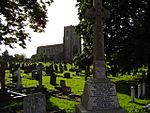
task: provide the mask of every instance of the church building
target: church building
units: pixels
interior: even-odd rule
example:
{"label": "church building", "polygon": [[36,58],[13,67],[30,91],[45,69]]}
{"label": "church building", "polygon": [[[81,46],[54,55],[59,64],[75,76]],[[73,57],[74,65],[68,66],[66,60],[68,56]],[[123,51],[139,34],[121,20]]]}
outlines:
{"label": "church building", "polygon": [[44,46],[39,46],[37,49],[37,54],[44,53],[44,55],[48,56],[46,57],[49,58],[51,60],[55,61],[60,62],[60,61],[68,63],[73,61],[74,56],[81,53],[81,41],[79,36],[75,33],[74,26],[70,25],[72,26],[68,26],[64,27],[64,31],[63,44],[48,45]]}

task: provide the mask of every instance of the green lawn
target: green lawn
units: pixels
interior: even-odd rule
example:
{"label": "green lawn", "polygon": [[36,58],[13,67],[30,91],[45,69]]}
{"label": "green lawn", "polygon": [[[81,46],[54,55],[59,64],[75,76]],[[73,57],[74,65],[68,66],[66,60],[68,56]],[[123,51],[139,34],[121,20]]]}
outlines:
{"label": "green lawn", "polygon": [[[110,77],[110,78],[116,85],[116,86],[118,93],[117,93],[120,105],[128,111],[128,113],[145,113],[147,112],[143,111],[142,107],[150,102],[150,99],[135,99],[135,102],[130,102],[130,86],[133,84],[137,84],[137,81],[134,82],[134,79],[137,77],[125,76],[123,77]],[[71,87],[73,93],[80,95],[83,93],[83,89],[85,81],[84,80],[84,76],[77,76],[76,77],[75,72],[70,72],[71,74],[71,78],[68,79],[63,77],[63,74],[59,73],[56,74],[58,75],[56,83],[59,84],[60,82],[60,80],[66,80],[66,85]],[[72,101],[58,98],[54,97],[50,97],[49,102],[52,104],[48,105],[48,107],[53,106],[55,106],[55,108],[59,108],[64,109],[68,112],[67,113],[73,112],[75,109],[75,105],[79,103],[79,102]],[[22,77],[23,75],[22,82],[24,87],[34,87],[39,83],[35,80],[29,79],[27,78],[31,78],[31,74],[29,74],[27,75],[22,72]],[[48,76],[43,76],[43,85],[49,89],[54,89],[54,86],[50,84],[50,77]],[[10,76],[9,72],[7,72],[7,76]],[[81,74],[82,75],[84,75],[83,71]],[[8,81],[11,78],[7,78]]]}

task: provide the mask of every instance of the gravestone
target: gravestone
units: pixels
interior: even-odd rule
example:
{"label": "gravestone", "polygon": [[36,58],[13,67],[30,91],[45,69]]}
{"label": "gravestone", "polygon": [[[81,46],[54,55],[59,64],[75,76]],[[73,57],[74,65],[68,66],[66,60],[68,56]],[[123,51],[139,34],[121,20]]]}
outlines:
{"label": "gravestone", "polygon": [[51,71],[50,66],[46,66],[46,67],[45,71],[47,76],[50,76],[51,75]]}
{"label": "gravestone", "polygon": [[12,98],[11,97],[9,92],[7,92],[7,89],[5,87],[5,70],[6,66],[5,68],[5,62],[0,62],[0,103],[4,102],[8,101],[6,102],[11,101]]}
{"label": "gravestone", "polygon": [[141,84],[138,84],[138,98],[141,98],[142,94],[142,89]]}
{"label": "gravestone", "polygon": [[144,99],[146,92],[146,84],[144,82],[142,85],[142,96]]}
{"label": "gravestone", "polygon": [[71,93],[71,87],[67,86],[66,85],[66,81],[64,80],[60,80],[60,90],[63,94],[68,95]]}
{"label": "gravestone", "polygon": [[57,76],[54,72],[50,77],[50,84],[55,85],[56,85],[56,80]]}
{"label": "gravestone", "polygon": [[5,89],[5,68],[3,62],[1,62],[0,65],[0,87],[1,85],[0,89],[3,90]]}
{"label": "gravestone", "polygon": [[58,72],[58,68],[57,64],[54,65],[55,71],[56,72]]}
{"label": "gravestone", "polygon": [[35,94],[30,94],[26,97],[24,98],[23,107],[24,113],[46,113],[46,99],[44,94],[38,93],[33,93]]}
{"label": "gravestone", "polygon": [[66,87],[66,81],[64,80],[60,80],[60,86],[62,87]]}
{"label": "gravestone", "polygon": [[63,73],[63,66],[60,62],[59,67],[60,73]]}
{"label": "gravestone", "polygon": [[39,77],[38,84],[39,82],[38,86],[39,88],[43,88],[42,81],[42,69],[43,65],[40,63],[37,67],[38,75]]}
{"label": "gravestone", "polygon": [[131,102],[134,102],[135,100],[135,87],[133,86],[131,86]]}
{"label": "gravestone", "polygon": [[64,78],[71,78],[70,75],[70,73],[69,72],[65,72],[64,74]]}
{"label": "gravestone", "polygon": [[17,89],[22,89],[23,87],[21,81],[20,71],[20,67],[18,67],[18,69],[14,72],[15,76],[17,76],[16,90]]}
{"label": "gravestone", "polygon": [[16,72],[18,68],[17,65],[13,65],[12,70],[12,82],[16,84],[18,79],[16,74],[14,73]]}
{"label": "gravestone", "polygon": [[93,79],[88,79],[85,84],[84,89],[84,91],[81,100],[81,104],[77,105],[76,108],[76,113],[124,113],[125,111],[125,110],[120,108],[118,101],[115,84],[113,84],[107,77],[106,79],[105,60],[104,45],[103,26],[104,20],[109,16],[109,12],[105,9],[102,6],[102,0],[94,0],[93,3],[93,7],[89,10],[86,12],[86,16],[94,20],[94,27],[93,25],[94,30],[93,49],[93,67],[94,65]]}
{"label": "gravestone", "polygon": [[37,70],[32,70],[31,75],[32,75],[32,79],[34,79],[39,80],[38,75],[38,74]]}
{"label": "gravestone", "polygon": [[68,69],[66,64],[64,64],[64,70],[67,71]]}

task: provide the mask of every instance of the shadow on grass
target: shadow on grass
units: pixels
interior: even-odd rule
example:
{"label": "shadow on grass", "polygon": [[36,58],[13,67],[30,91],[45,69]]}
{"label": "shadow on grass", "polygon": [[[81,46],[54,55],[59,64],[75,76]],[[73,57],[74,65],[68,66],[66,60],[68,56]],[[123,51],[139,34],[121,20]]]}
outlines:
{"label": "shadow on grass", "polygon": [[138,102],[132,102],[134,103],[141,106],[145,106],[146,105]]}
{"label": "shadow on grass", "polygon": [[[4,103],[0,103],[0,113],[18,113],[16,112],[22,113],[23,109],[23,100],[15,100],[8,102],[8,101]],[[47,113],[51,112],[58,113],[65,113],[67,112],[63,109],[60,109],[59,107],[55,105],[51,102],[50,103],[50,98],[48,101],[47,99],[46,105],[46,109]]]}
{"label": "shadow on grass", "polygon": [[49,99],[46,104],[46,111],[51,112],[53,112],[60,113],[58,112],[65,113],[67,112],[63,109],[61,109],[57,106],[53,104],[50,100],[51,99]]}

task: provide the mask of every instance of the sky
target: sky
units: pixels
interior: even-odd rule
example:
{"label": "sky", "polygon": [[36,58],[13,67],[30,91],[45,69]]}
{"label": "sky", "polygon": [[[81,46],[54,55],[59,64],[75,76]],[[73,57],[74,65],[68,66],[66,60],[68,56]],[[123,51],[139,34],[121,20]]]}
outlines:
{"label": "sky", "polygon": [[51,5],[48,10],[48,18],[49,22],[48,22],[44,33],[36,33],[31,31],[33,30],[28,29],[28,31],[30,34],[31,38],[31,42],[27,42],[27,49],[23,49],[20,47],[15,48],[17,49],[11,49],[8,47],[7,46],[3,47],[3,51],[1,51],[1,53],[5,50],[7,49],[9,53],[9,55],[20,54],[25,54],[27,58],[29,58],[33,55],[36,54],[37,47],[40,46],[50,45],[54,44],[58,44],[63,43],[64,30],[64,26],[75,25],[77,25],[79,22],[77,12],[78,12],[76,6],[75,8],[76,0],[54,0],[54,1]]}

